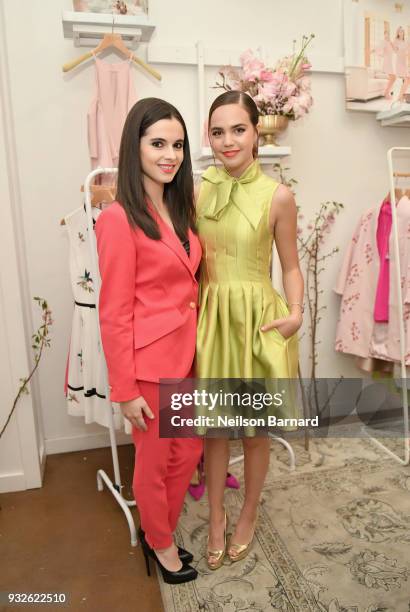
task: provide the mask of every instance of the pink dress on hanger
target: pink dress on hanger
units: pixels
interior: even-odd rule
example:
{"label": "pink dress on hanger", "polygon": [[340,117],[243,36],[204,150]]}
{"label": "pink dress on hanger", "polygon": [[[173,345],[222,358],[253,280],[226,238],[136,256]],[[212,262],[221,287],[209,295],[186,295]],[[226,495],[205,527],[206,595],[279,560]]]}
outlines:
{"label": "pink dress on hanger", "polygon": [[[129,111],[137,100],[131,72],[131,59],[115,63],[109,63],[95,56],[95,93],[88,112],[88,143],[92,169],[99,167],[118,167],[120,141],[124,124]],[[101,177],[101,184],[110,184],[114,182],[111,175],[106,174]]]}
{"label": "pink dress on hanger", "polygon": [[384,40],[382,50],[383,60],[383,64],[382,69],[385,74],[394,74],[393,63],[393,48],[392,43],[388,40]]}
{"label": "pink dress on hanger", "polygon": [[405,78],[409,76],[408,61],[409,46],[407,42],[403,40],[396,39],[393,44],[394,49],[396,53],[396,69],[395,73],[397,77]]}

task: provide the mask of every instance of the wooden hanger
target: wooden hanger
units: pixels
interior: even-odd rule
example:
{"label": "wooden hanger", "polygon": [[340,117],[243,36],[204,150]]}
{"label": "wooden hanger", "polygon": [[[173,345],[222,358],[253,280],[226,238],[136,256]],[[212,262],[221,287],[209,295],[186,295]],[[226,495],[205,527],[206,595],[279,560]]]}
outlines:
{"label": "wooden hanger", "polygon": [[[395,191],[396,196],[396,200],[400,199],[404,196],[406,196],[410,198],[410,188],[406,189],[402,189],[397,188]],[[395,177],[406,178],[410,178],[410,173],[402,172],[394,172],[393,175]]]}
{"label": "wooden hanger", "polygon": [[[91,204],[93,207],[100,208],[100,205],[105,202],[110,203],[115,200],[116,185],[90,185],[92,196]],[[60,222],[60,226],[66,225],[64,217]],[[81,192],[84,192],[84,186],[81,186]]]}
{"label": "wooden hanger", "polygon": [[[408,189],[395,188],[395,196],[396,204],[403,196],[407,196],[409,199],[410,197],[410,188]],[[390,201],[390,191],[389,191],[386,196],[384,200],[385,201]]]}
{"label": "wooden hanger", "polygon": [[125,45],[121,36],[113,32],[110,34],[105,34],[101,42],[92,51],[88,52],[74,60],[63,65],[62,70],[64,72],[68,72],[86,60],[106,49],[112,47],[118,50],[125,56],[140,66],[150,74],[160,81],[162,78],[161,74],[149,65],[132,53]]}

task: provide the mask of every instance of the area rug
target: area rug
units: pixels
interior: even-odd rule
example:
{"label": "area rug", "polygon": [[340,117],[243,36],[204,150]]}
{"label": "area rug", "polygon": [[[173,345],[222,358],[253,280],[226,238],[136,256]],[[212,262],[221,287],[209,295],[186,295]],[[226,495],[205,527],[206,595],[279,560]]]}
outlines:
{"label": "area rug", "polygon": [[[208,510],[206,496],[198,503],[187,496],[177,536],[178,543],[193,552],[195,559],[193,563],[199,573],[198,580],[179,586],[169,586],[160,581],[165,612],[259,612],[263,611],[374,612],[410,612],[410,468],[402,466],[367,439],[334,439],[313,440],[308,453],[299,439],[292,442],[296,455],[296,471],[289,472],[287,450],[276,442],[272,442],[270,471],[264,489],[256,534],[250,554],[242,561],[231,565],[228,559],[218,571],[209,571],[205,561]],[[243,463],[236,463],[231,470],[241,481],[241,490],[227,490],[225,500],[229,517],[234,526],[243,500]],[[403,444],[398,440],[390,440],[389,444],[400,454]],[[239,443],[234,443],[234,452],[240,452]]]}

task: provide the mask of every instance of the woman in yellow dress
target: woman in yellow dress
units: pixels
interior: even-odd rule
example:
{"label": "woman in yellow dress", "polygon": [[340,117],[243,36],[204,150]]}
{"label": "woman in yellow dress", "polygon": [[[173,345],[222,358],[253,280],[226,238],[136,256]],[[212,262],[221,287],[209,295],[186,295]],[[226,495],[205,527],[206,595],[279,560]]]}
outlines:
{"label": "woman in yellow dress", "polygon": [[[201,272],[201,291],[197,338],[197,376],[201,379],[297,379],[298,349],[297,331],[302,323],[304,285],[297,254],[296,228],[297,212],[293,195],[289,189],[262,172],[257,158],[258,144],[258,110],[252,98],[243,92],[229,91],[217,97],[209,111],[209,137],[214,156],[223,166],[210,166],[204,173],[196,196],[198,230],[203,249]],[[252,429],[251,434],[243,436],[245,491],[245,500],[229,544],[226,537],[227,518],[224,506],[224,488],[229,459],[229,440],[225,437],[208,437],[205,441],[205,460],[208,495],[210,509],[207,560],[210,569],[220,568],[227,553],[232,562],[246,557],[255,531],[259,500],[269,464],[270,437],[256,435]],[[273,239],[276,244],[283,275],[283,285],[287,301],[273,289],[270,274]]]}

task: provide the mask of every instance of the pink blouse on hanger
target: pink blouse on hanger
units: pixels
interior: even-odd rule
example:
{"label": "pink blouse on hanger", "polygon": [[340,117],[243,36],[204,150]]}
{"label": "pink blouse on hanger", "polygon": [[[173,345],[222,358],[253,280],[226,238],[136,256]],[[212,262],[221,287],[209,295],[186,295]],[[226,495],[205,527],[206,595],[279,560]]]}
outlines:
{"label": "pink blouse on hanger", "polygon": [[[96,72],[95,93],[88,112],[88,140],[92,169],[99,166],[108,167],[118,167],[119,149],[123,127],[128,113],[137,100],[132,77],[131,66],[131,60],[126,60],[115,63],[106,62],[94,55]],[[105,184],[112,183],[112,178],[108,175],[103,175],[102,182]]]}

